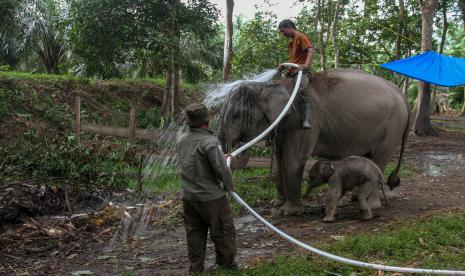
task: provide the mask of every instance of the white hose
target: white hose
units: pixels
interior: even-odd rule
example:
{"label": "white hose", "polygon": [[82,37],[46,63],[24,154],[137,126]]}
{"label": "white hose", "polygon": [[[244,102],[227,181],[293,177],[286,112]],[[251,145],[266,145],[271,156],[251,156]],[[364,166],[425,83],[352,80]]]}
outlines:
{"label": "white hose", "polygon": [[[233,152],[231,154],[232,157],[235,157],[255,144],[261,140],[273,130],[276,126],[282,119],[284,117],[291,106],[298,92],[300,84],[302,77],[302,72],[299,68],[296,84],[289,100],[284,108],[277,118],[275,120],[268,128],[255,138],[239,148]],[[282,65],[291,67],[300,68],[300,66],[296,64],[290,63],[285,63]]]}
{"label": "white hose", "polygon": [[[266,226],[283,238],[294,244],[323,257],[346,264],[364,268],[368,268],[378,270],[395,272],[406,273],[432,274],[451,275],[465,275],[465,271],[443,270],[399,267],[368,263],[341,257],[321,250],[313,247],[302,242],[287,234],[273,225],[261,216],[255,211],[235,192],[230,193],[237,202],[244,207],[256,218]],[[294,100],[301,82],[302,72],[297,64],[286,63],[282,65],[299,68],[299,70],[296,85],[292,94],[287,104],[283,110],[273,123],[261,134],[232,153],[227,158],[227,165],[230,166],[231,162],[231,158],[236,156],[245,150],[249,148],[262,139],[278,124],[288,111]]]}

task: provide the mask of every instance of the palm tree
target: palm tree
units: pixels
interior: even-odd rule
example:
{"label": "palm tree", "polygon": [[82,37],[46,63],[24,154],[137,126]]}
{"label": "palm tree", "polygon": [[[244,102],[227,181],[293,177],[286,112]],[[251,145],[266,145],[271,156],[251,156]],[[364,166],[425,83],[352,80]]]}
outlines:
{"label": "palm tree", "polygon": [[30,46],[33,50],[40,58],[47,73],[59,74],[59,64],[66,52],[64,44],[60,37],[58,32],[54,30],[50,23],[39,17],[31,18],[26,21],[25,44],[26,46]]}

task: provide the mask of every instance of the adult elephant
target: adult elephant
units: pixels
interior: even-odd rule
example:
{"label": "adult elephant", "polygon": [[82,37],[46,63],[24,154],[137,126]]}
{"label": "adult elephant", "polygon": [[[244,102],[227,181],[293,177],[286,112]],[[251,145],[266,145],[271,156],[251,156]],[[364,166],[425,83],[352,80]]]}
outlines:
{"label": "adult elephant", "polygon": [[[398,174],[408,133],[409,110],[406,99],[398,87],[384,79],[358,70],[346,69],[332,69],[324,72],[314,74],[311,82],[308,86],[307,92],[311,99],[311,121],[312,129],[301,129],[301,121],[299,109],[294,106],[283,119],[273,133],[273,140],[275,144],[278,173],[276,177],[278,196],[273,202],[275,206],[280,206],[286,215],[299,214],[304,211],[301,201],[301,183],[305,163],[312,155],[328,159],[339,159],[353,155],[371,158],[383,171],[398,145],[402,142],[400,156],[396,167],[389,177],[388,184],[391,189],[400,184]],[[244,82],[238,85],[231,91],[222,108],[219,136],[227,152],[240,143],[248,141],[260,133],[276,119],[288,101],[294,84],[289,79],[276,83]]]}

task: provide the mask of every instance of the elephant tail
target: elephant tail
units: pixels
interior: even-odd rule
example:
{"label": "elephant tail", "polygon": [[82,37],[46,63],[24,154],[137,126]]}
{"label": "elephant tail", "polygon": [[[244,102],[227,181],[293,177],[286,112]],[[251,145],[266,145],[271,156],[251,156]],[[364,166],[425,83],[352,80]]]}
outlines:
{"label": "elephant tail", "polygon": [[388,178],[388,187],[392,190],[400,185],[400,182],[399,173],[403,156],[405,149],[405,147],[409,133],[410,121],[410,113],[409,113],[403,135],[402,140],[400,152],[398,162],[396,167],[391,173]]}

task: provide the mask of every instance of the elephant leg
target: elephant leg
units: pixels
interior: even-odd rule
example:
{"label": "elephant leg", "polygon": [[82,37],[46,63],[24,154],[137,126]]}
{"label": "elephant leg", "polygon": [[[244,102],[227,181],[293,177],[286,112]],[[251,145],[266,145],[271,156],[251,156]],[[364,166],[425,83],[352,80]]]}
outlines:
{"label": "elephant leg", "polygon": [[328,192],[326,197],[325,210],[325,216],[323,220],[325,222],[331,222],[335,221],[335,217],[337,206],[338,203],[343,194],[342,189],[342,183],[339,181],[330,184],[330,188]]}
{"label": "elephant leg", "polygon": [[377,187],[375,190],[374,188],[371,194],[368,198],[368,203],[371,209],[377,209],[381,207],[381,203],[378,192],[378,191]]}
{"label": "elephant leg", "polygon": [[271,201],[271,205],[274,207],[280,207],[285,204],[286,200],[282,179],[281,173],[281,169],[279,165],[278,155],[277,157],[276,152],[277,151],[274,151],[274,155],[272,159],[272,178],[274,183],[275,183],[277,190],[277,197]]}
{"label": "elephant leg", "polygon": [[307,160],[313,150],[319,134],[317,129],[311,131],[298,129],[297,130],[285,132],[278,141],[279,163],[284,194],[287,202],[281,208],[281,209],[285,215],[297,215],[303,213],[304,209],[301,199],[301,186],[303,178],[303,172],[306,160]]}
{"label": "elephant leg", "polygon": [[351,192],[351,200],[352,202],[356,202],[358,201],[359,187],[355,187]]}
{"label": "elephant leg", "polygon": [[375,191],[372,190],[372,186],[371,183],[367,182],[363,184],[362,184],[360,189],[359,192],[359,204],[361,212],[361,215],[362,219],[367,220],[371,219],[373,217],[371,209],[367,200]]}
{"label": "elephant leg", "polygon": [[282,177],[284,185],[284,190],[286,198],[286,202],[281,209],[285,215],[299,215],[304,212],[304,208],[301,201],[301,188],[302,176],[305,162],[300,162],[300,164],[285,164],[286,169],[284,170],[287,174]]}

